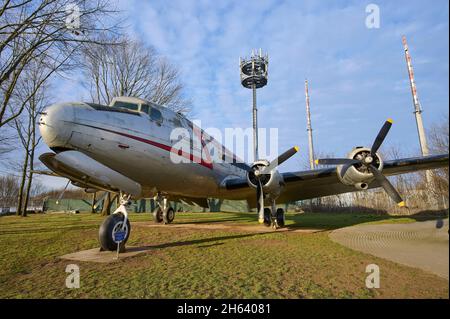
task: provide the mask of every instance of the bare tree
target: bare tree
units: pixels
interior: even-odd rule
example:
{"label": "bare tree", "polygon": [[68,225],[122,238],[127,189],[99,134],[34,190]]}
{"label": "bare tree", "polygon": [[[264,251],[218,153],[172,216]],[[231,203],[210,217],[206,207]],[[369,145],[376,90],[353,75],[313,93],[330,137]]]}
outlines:
{"label": "bare tree", "polygon": [[[431,129],[429,133],[430,149],[432,153],[439,154],[444,154],[449,152],[449,120],[448,115],[445,116],[441,123],[435,124]],[[432,175],[433,183],[433,191],[436,198],[441,199],[445,199],[445,197],[448,202],[449,190],[449,168],[442,168],[434,171]]]}
{"label": "bare tree", "polygon": [[3,157],[14,149],[13,143],[16,138],[16,136],[11,132],[5,129],[3,129],[0,135],[0,159],[4,158]]}
{"label": "bare tree", "polygon": [[0,176],[0,207],[8,207],[14,205],[17,199],[19,187],[19,182],[17,177],[12,175],[9,175],[5,176]]}
{"label": "bare tree", "polygon": [[85,59],[84,68],[92,99],[98,103],[109,104],[113,97],[120,96],[130,96],[139,97],[167,107],[178,112],[188,113],[190,109],[190,101],[183,96],[183,88],[178,70],[168,63],[166,59],[159,57],[153,48],[138,42],[126,39],[115,39],[113,45],[103,46],[93,44],[85,48]]}
{"label": "bare tree", "polygon": [[440,123],[434,125],[431,129],[429,133],[430,147],[432,153],[440,153],[440,154],[449,152],[449,118],[447,114]]}
{"label": "bare tree", "polygon": [[46,76],[42,80],[42,84],[54,73],[64,68],[69,68],[77,63],[82,48],[85,44],[94,43],[101,44],[97,37],[101,33],[112,33],[117,31],[117,20],[110,16],[116,13],[109,0],[44,0],[40,1],[22,0],[4,0],[0,7],[0,128],[18,117],[24,109],[26,102],[18,105],[10,105],[10,101],[15,91],[17,84],[31,62],[38,61],[45,64],[47,71]]}
{"label": "bare tree", "polygon": [[36,124],[40,113],[45,106],[49,104],[49,84],[41,79],[46,77],[48,70],[37,61],[29,64],[25,72],[16,85],[17,89],[11,100],[16,104],[24,104],[25,110],[22,114],[14,119],[13,123],[24,151],[24,156],[21,169],[21,178],[18,196],[17,213],[19,215],[26,216],[26,212],[32,187],[35,153],[35,151],[41,140],[41,136],[38,136]]}

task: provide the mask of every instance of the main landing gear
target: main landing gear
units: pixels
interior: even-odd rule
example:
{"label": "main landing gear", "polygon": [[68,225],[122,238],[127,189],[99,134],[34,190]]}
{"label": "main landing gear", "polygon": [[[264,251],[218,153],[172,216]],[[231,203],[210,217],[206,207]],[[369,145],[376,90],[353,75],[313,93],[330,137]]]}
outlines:
{"label": "main landing gear", "polygon": [[130,223],[128,219],[127,207],[131,205],[130,195],[121,195],[120,202],[120,206],[109,216],[104,220],[100,227],[99,232],[99,241],[101,246],[100,250],[103,251],[107,250],[109,251],[113,251],[117,250],[117,246],[119,241],[119,251],[124,252],[125,248],[125,244],[129,237],[131,229]]}
{"label": "main landing gear", "polygon": [[271,206],[273,207],[271,208],[264,208],[264,219],[263,223],[268,227],[273,227],[271,228],[277,229],[285,226],[285,214],[284,209],[280,208],[277,209],[276,206],[275,201],[273,201]]}
{"label": "main landing gear", "polygon": [[161,194],[157,194],[155,197],[155,200],[158,206],[152,213],[154,222],[157,223],[171,224],[175,217],[175,210],[171,207],[168,206],[168,202],[166,197],[161,196]]}

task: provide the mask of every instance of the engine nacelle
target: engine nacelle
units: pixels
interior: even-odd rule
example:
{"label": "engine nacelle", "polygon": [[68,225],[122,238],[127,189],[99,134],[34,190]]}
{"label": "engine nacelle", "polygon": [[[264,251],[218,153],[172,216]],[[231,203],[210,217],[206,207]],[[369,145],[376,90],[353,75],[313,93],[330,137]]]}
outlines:
{"label": "engine nacelle", "polygon": [[[263,187],[264,193],[268,195],[270,198],[275,199],[280,195],[285,184],[283,179],[280,173],[275,169],[269,173],[260,175],[259,179]],[[252,187],[257,188],[258,181],[253,171],[252,171],[247,174],[247,178],[248,184]],[[253,163],[252,168],[258,167],[260,169],[269,166],[269,162],[266,160],[260,160]]]}
{"label": "engine nacelle", "polygon": [[[346,185],[353,186],[360,190],[364,190],[368,188],[370,183],[374,180],[374,176],[369,170],[369,168],[362,164],[355,164],[353,165],[341,165],[337,166],[337,170],[338,176],[341,182]],[[347,158],[361,160],[366,156],[370,154],[370,149],[362,147],[355,147],[347,156]],[[383,162],[381,158],[377,152],[373,157],[372,165],[376,167],[380,172],[383,168]]]}

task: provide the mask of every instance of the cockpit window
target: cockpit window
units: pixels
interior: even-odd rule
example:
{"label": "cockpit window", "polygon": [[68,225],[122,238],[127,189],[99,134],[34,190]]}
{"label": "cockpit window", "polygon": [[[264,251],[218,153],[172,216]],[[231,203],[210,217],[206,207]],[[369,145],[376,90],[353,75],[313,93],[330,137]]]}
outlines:
{"label": "cockpit window", "polygon": [[116,101],[113,106],[127,109],[135,111],[139,110],[138,109],[138,105],[133,103],[129,103],[120,101]]}
{"label": "cockpit window", "polygon": [[149,114],[151,119],[154,121],[161,123],[163,119],[160,111],[154,108],[151,108],[150,114]]}
{"label": "cockpit window", "polygon": [[139,116],[139,113],[123,108],[118,108],[114,106],[106,106],[98,104],[92,103],[85,103],[90,106],[94,109],[98,111],[115,112],[128,114],[132,115]]}
{"label": "cockpit window", "polygon": [[150,106],[146,104],[142,104],[141,107],[141,112],[143,112],[149,114]]}

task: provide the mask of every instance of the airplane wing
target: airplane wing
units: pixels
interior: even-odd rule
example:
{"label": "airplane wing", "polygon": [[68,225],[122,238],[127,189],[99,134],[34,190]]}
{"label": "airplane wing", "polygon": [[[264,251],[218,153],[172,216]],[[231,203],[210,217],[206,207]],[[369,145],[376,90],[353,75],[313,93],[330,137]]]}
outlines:
{"label": "airplane wing", "polygon": [[31,171],[33,174],[44,175],[55,177],[60,177],[65,178],[65,177],[55,173],[56,172],[51,171],[39,170],[33,170]]}
{"label": "airplane wing", "polygon": [[[284,189],[277,201],[280,203],[314,198],[350,192],[360,191],[352,186],[348,186],[343,184],[338,177],[336,167],[330,167],[322,169],[303,171],[281,173],[285,183]],[[391,176],[425,170],[446,167],[449,165],[449,154],[438,155],[423,157],[408,158],[392,160],[384,162],[383,174],[387,176]],[[249,186],[246,179],[231,179],[226,181],[225,186],[226,190],[238,190],[247,193],[248,191],[249,204],[252,208],[256,206],[256,202],[254,198],[255,190]],[[369,184],[369,188],[376,188],[381,186],[375,181]]]}

